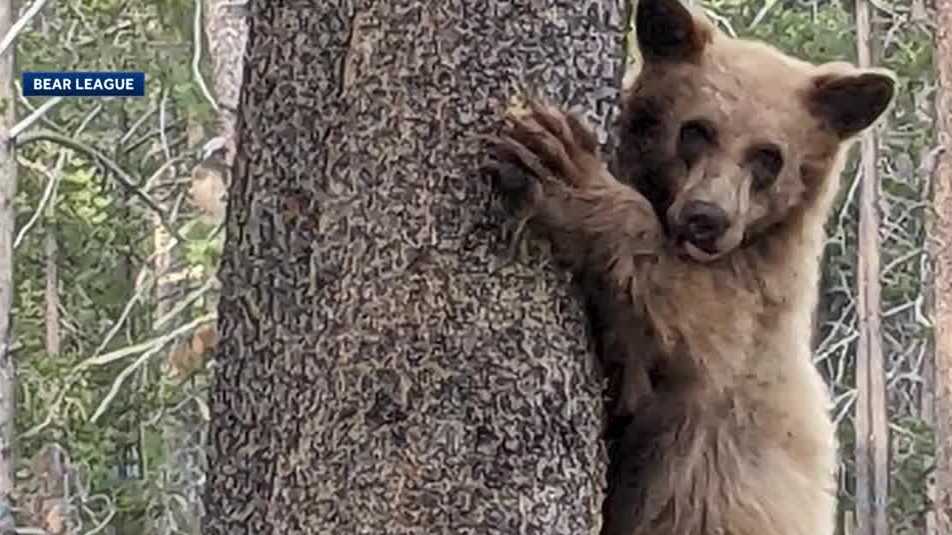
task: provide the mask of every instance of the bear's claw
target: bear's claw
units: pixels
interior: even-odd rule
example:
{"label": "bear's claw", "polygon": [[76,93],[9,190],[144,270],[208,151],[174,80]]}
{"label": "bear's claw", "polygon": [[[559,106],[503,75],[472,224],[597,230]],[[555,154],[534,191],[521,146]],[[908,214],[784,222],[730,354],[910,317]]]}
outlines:
{"label": "bear's claw", "polygon": [[497,161],[513,163],[527,172],[536,180],[542,181],[551,180],[563,183],[571,187],[580,188],[593,184],[599,174],[605,172],[604,166],[599,156],[599,142],[594,132],[579,116],[564,111],[539,99],[530,99],[526,107],[511,107],[506,114],[507,123],[492,152]]}

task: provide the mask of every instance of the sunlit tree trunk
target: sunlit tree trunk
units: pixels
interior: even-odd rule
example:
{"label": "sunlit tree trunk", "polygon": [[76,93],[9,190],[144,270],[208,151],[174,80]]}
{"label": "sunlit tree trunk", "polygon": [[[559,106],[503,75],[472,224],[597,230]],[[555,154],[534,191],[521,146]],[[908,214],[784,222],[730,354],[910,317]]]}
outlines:
{"label": "sunlit tree trunk", "polygon": [[58,270],[58,246],[54,227],[50,226],[45,229],[44,244],[45,277],[46,279],[44,304],[46,312],[44,319],[46,323],[46,351],[49,356],[58,355],[60,350],[59,305],[59,298],[58,287],[59,283]]}
{"label": "sunlit tree trunk", "polygon": [[235,154],[236,138],[237,112],[243,79],[244,53],[246,49],[248,28],[247,13],[247,4],[228,0],[201,0],[203,8],[204,33],[208,44],[208,54],[212,68],[212,87],[217,108],[215,136],[207,145],[208,150],[204,160],[193,171],[191,190],[191,199],[206,219],[220,223],[225,214],[227,185]]}
{"label": "sunlit tree trunk", "polygon": [[945,143],[945,152],[940,155],[933,182],[933,204],[936,218],[930,240],[935,269],[934,299],[935,351],[935,412],[937,447],[936,497],[935,501],[937,530],[938,534],[952,533],[952,327],[952,238],[952,58],[952,0],[935,0],[935,6],[938,17],[936,28],[936,57],[938,77],[940,86],[937,101],[936,119],[940,142]]}
{"label": "sunlit tree trunk", "polygon": [[[860,188],[857,278],[857,300],[859,327],[856,379],[857,390],[856,417],[856,518],[858,535],[890,535],[888,525],[889,437],[884,358],[881,323],[879,226],[878,133],[873,129],[864,134],[861,144],[861,166],[862,180]],[[867,0],[856,0],[856,15],[858,57],[860,66],[872,66],[872,31],[870,19],[870,7]]]}
{"label": "sunlit tree trunk", "polygon": [[329,0],[322,2],[252,1],[246,75],[239,111],[238,152],[229,197],[219,316],[218,368],[211,396],[210,465],[205,534],[376,534],[495,533],[596,534],[599,528],[604,466],[600,435],[602,410],[600,380],[586,342],[583,313],[566,280],[536,248],[528,263],[496,268],[507,245],[499,228],[504,217],[478,167],[487,145],[477,136],[492,133],[509,96],[524,82],[557,95],[560,103],[582,105],[602,126],[615,105],[621,74],[625,20],[620,1],[599,0],[519,2],[510,0],[357,2]]}
{"label": "sunlit tree trunk", "polygon": [[230,0],[202,0],[204,8],[204,25],[206,37],[209,44],[209,55],[212,66],[214,92],[218,108],[217,117],[217,134],[224,143],[222,158],[226,167],[230,167],[234,161],[235,135],[238,108],[243,76],[244,54],[246,47],[248,30],[247,11],[247,3]]}

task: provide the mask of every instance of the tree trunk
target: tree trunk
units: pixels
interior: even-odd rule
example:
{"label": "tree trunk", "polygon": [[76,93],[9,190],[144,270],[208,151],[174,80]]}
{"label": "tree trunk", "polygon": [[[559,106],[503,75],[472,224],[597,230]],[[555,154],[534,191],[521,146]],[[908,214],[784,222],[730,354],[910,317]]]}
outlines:
{"label": "tree trunk", "polygon": [[226,190],[235,155],[237,112],[243,79],[244,53],[246,49],[248,26],[245,6],[230,0],[203,0],[204,12],[204,32],[207,40],[213,75],[213,85],[218,107],[217,112],[216,136],[206,147],[214,148],[193,171],[190,194],[192,201],[202,212],[202,216],[217,225],[223,220],[226,206]]}
{"label": "tree trunk", "polygon": [[59,282],[58,271],[58,246],[55,234],[55,228],[49,224],[45,229],[44,242],[45,274],[46,282],[44,303],[45,307],[46,339],[45,345],[47,354],[51,356],[57,356],[60,352],[59,303],[58,286]]}
{"label": "tree trunk", "polygon": [[[887,510],[889,474],[889,435],[886,396],[885,365],[882,343],[880,281],[879,221],[878,138],[876,130],[872,129],[864,134],[861,143],[861,167],[862,181],[860,187],[857,279],[857,304],[859,328],[856,379],[857,396],[856,411],[856,515],[858,535],[889,535]],[[857,42],[859,66],[872,67],[872,48],[870,10],[867,0],[856,0]]]}
{"label": "tree trunk", "polygon": [[[14,68],[15,44],[11,44],[5,52],[0,52],[0,534],[12,533],[14,525],[11,500],[14,489],[14,431],[16,386],[15,369],[11,347],[12,342],[13,262],[14,216],[14,202],[17,186],[17,171],[14,149],[9,133],[16,120],[15,111]],[[0,39],[8,35],[15,18],[13,0],[0,0]]]}
{"label": "tree trunk", "polygon": [[[35,498],[36,506],[33,525],[39,526],[46,531],[46,535],[65,535],[69,528],[70,521],[68,497],[68,455],[57,444],[47,444],[32,458],[33,477],[40,490]],[[48,357],[59,357],[61,345],[59,308],[60,302],[58,291],[59,284],[58,263],[59,259],[55,225],[51,216],[56,206],[55,191],[46,208],[46,219],[43,231],[45,274],[44,316],[45,328],[45,349]],[[48,180],[56,180],[63,171],[62,166],[64,159],[60,155],[54,173]]]}
{"label": "tree trunk", "polygon": [[930,239],[935,267],[934,303],[935,347],[935,415],[937,442],[936,511],[937,533],[943,534],[952,533],[952,331],[949,327],[952,323],[952,149],[952,55],[952,0],[935,0],[938,22],[936,29],[936,57],[939,82],[936,116],[939,139],[945,146],[944,152],[940,155],[933,183],[933,203],[936,219]]}
{"label": "tree trunk", "polygon": [[599,527],[605,464],[601,440],[601,381],[587,343],[582,308],[546,254],[493,271],[508,244],[498,229],[505,218],[478,169],[487,145],[477,136],[494,132],[509,96],[524,82],[553,91],[560,102],[595,111],[591,119],[603,125],[614,109],[623,63],[624,3],[607,0],[568,2],[395,0],[388,2],[252,2],[246,76],[239,109],[238,150],[231,187],[221,277],[219,365],[212,391],[206,534],[431,534],[450,533],[595,534]]}
{"label": "tree trunk", "polygon": [[226,168],[230,169],[233,163],[235,146],[235,132],[241,87],[243,79],[244,53],[246,49],[248,29],[246,10],[243,5],[232,0],[202,0],[204,8],[204,27],[209,46],[209,55],[212,66],[214,90],[218,105],[217,122],[217,135],[224,140],[225,147],[222,157]]}

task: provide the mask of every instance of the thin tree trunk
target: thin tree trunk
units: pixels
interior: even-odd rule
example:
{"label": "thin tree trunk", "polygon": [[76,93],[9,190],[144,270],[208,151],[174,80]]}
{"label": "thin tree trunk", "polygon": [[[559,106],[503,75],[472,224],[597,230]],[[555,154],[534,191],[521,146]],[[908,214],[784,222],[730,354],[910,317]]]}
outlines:
{"label": "thin tree trunk", "polygon": [[[32,458],[33,475],[39,487],[38,506],[34,525],[40,526],[48,533],[44,535],[65,535],[70,526],[68,495],[68,456],[57,444],[48,444]],[[46,354],[52,358],[60,354],[59,298],[58,291],[58,246],[55,234],[55,229],[48,218],[44,231],[45,293],[44,299],[45,308]],[[62,166],[58,165],[50,180],[55,180],[62,171]],[[55,197],[47,207],[47,215],[51,214],[55,208]]]}
{"label": "thin tree trunk", "polygon": [[57,158],[53,173],[49,176],[49,180],[53,181],[51,196],[45,208],[44,235],[45,291],[44,299],[45,311],[45,345],[47,355],[58,356],[61,350],[60,304],[58,263],[59,259],[59,245],[56,234],[56,214],[58,181],[62,175],[66,159],[66,152],[61,150]]}
{"label": "thin tree trunk", "polygon": [[937,444],[936,511],[937,533],[942,534],[952,533],[952,328],[952,266],[952,184],[952,102],[952,0],[935,0],[938,22],[936,29],[936,54],[939,83],[936,118],[940,142],[945,145],[945,152],[940,155],[933,183],[933,205],[935,209],[936,219],[930,241],[935,265],[934,310],[935,358],[935,413]]}
{"label": "thin tree trunk", "polygon": [[226,168],[231,168],[234,158],[237,112],[243,78],[244,54],[246,47],[248,31],[248,25],[245,6],[232,0],[202,0],[204,7],[204,22],[206,36],[209,44],[209,55],[212,65],[214,92],[219,106],[217,135],[225,141],[225,150],[222,158]]}
{"label": "thin tree trunk", "polygon": [[58,278],[58,246],[53,226],[48,226],[45,230],[44,242],[45,252],[45,275],[46,279],[45,296],[46,349],[47,355],[58,355],[60,351],[60,344]]}
{"label": "thin tree trunk", "polygon": [[[226,203],[228,177],[233,167],[236,136],[237,112],[243,78],[244,56],[247,42],[248,26],[246,5],[229,0],[203,0],[204,28],[213,75],[213,87],[218,106],[216,122],[216,138],[222,141],[223,147],[193,169],[191,195],[192,201],[200,210],[204,216],[217,224],[224,219]],[[217,339],[216,325],[204,325],[195,332],[189,347],[198,351],[177,353],[184,358],[193,359],[210,347],[209,342]]]}
{"label": "thin tree trunk", "polygon": [[602,125],[615,106],[623,59],[624,5],[613,0],[441,2],[424,0],[361,2],[329,0],[309,4],[287,1],[252,1],[246,79],[239,108],[238,147],[221,272],[219,365],[211,395],[210,463],[205,534],[439,534],[496,533],[595,534],[599,530],[605,455],[600,440],[602,410],[600,380],[586,341],[583,313],[566,280],[541,256],[493,272],[506,245],[497,227],[505,220],[478,168],[487,145],[476,136],[493,132],[509,96],[523,80],[555,92],[561,102],[593,110]]}
{"label": "thin tree trunk", "polygon": [[[15,365],[11,351],[12,339],[13,265],[14,213],[14,202],[17,186],[17,169],[13,146],[8,133],[15,124],[15,92],[13,83],[15,44],[11,44],[6,51],[0,54],[0,534],[12,533],[14,526],[11,501],[14,488],[15,459],[14,444],[15,399],[16,387]],[[6,37],[16,17],[12,0],[0,0],[0,38]]]}
{"label": "thin tree trunk", "polygon": [[[930,429],[936,429],[937,424],[934,413],[936,388],[935,375],[935,356],[934,349],[930,359],[928,355],[923,361],[921,373],[922,379],[920,405],[920,412],[923,423]],[[935,510],[928,508],[923,513],[925,528],[925,535],[938,535]],[[931,503],[935,503],[936,497],[935,477],[928,477],[925,483],[926,497]],[[930,309],[934,310],[934,301],[928,298],[927,302]],[[927,225],[927,235],[934,235],[934,229]]]}
{"label": "thin tree trunk", "polygon": [[[856,357],[857,361],[856,382],[857,386],[856,423],[856,515],[858,535],[889,535],[887,514],[889,479],[889,436],[885,378],[885,367],[881,337],[880,258],[878,233],[880,216],[878,211],[879,197],[877,133],[874,129],[867,132],[861,140],[861,168],[862,178],[860,194],[857,280],[859,335]],[[867,67],[872,65],[872,43],[868,0],[856,0],[857,47],[860,66]]]}
{"label": "thin tree trunk", "polygon": [[191,200],[200,210],[205,218],[217,224],[223,220],[226,206],[227,186],[234,159],[237,140],[236,135],[237,111],[243,79],[244,53],[246,49],[248,26],[245,5],[229,0],[203,0],[204,30],[208,45],[213,74],[213,86],[218,106],[215,142],[219,145],[192,171]]}

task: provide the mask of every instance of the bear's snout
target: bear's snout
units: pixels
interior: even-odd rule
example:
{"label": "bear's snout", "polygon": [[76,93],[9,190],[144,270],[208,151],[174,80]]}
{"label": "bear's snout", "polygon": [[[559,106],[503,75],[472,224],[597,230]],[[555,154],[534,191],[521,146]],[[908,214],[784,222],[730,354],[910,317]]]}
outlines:
{"label": "bear's snout", "polygon": [[716,242],[724,235],[730,224],[728,215],[725,210],[713,203],[702,201],[689,201],[683,207],[679,218],[678,231],[679,236],[700,249],[712,254],[716,252]]}

